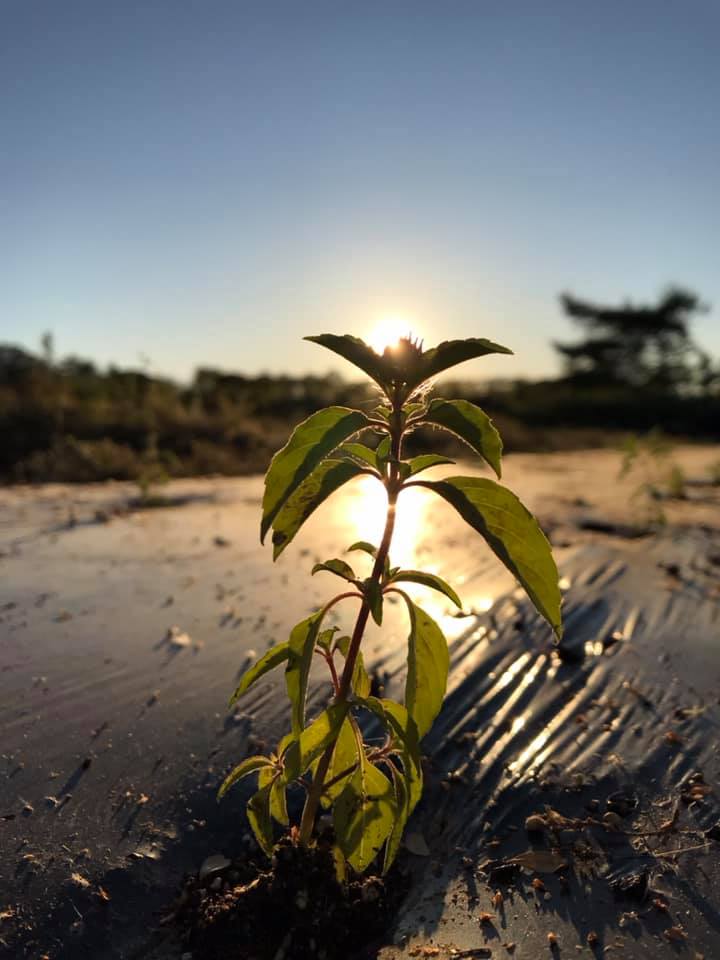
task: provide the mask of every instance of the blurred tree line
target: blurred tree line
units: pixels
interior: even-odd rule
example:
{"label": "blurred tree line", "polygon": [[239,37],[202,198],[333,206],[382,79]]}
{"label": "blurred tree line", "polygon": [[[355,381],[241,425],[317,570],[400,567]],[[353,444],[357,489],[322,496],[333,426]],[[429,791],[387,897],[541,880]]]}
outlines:
{"label": "blurred tree line", "polygon": [[[103,372],[87,360],[72,356],[56,361],[51,335],[44,336],[39,356],[10,345],[0,345],[0,477],[5,481],[79,481],[119,479],[139,481],[154,475],[242,474],[262,471],[293,425],[318,408],[331,404],[372,405],[372,388],[346,383],[336,375],[296,377],[247,376],[200,368],[188,387],[141,371],[110,368]],[[565,366],[561,378],[538,382],[510,381],[462,389],[497,419],[508,449],[556,449],[616,442],[618,432],[643,432],[659,426],[664,432],[689,438],[717,440],[720,436],[720,370],[691,337],[691,318],[706,309],[694,293],[672,288],[653,305],[607,307],[563,294],[561,305],[585,336],[574,344],[554,344]],[[423,449],[423,434],[413,437],[413,447]]]}
{"label": "blurred tree line", "polygon": [[494,391],[487,401],[498,412],[517,418],[526,426],[539,428],[553,426],[591,430],[646,432],[654,428],[686,438],[716,440],[720,435],[720,368],[693,339],[690,326],[694,317],[709,310],[695,293],[672,287],[652,305],[624,304],[618,307],[595,304],[564,293],[559,299],[566,314],[585,336],[575,343],[554,343],[564,368],[562,377],[551,381],[516,382],[505,392]]}
{"label": "blurred tree line", "polygon": [[169,476],[248,473],[264,470],[271,452],[284,442],[290,426],[315,410],[332,403],[352,404],[367,400],[365,387],[344,383],[336,376],[279,377],[263,376],[252,377],[199,368],[189,387],[145,372],[112,368],[102,372],[87,360],[72,356],[55,363],[50,339],[45,339],[42,357],[12,346],[0,344],[0,476],[4,481],[86,480],[119,479],[140,480],[146,472],[161,469]]}

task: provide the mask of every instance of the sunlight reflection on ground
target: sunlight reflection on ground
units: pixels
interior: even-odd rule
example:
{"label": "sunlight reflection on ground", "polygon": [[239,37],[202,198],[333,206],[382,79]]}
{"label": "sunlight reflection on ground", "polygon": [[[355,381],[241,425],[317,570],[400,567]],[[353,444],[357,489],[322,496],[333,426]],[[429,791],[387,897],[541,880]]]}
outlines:
{"label": "sunlight reflection on ground", "polygon": [[[487,583],[482,595],[474,595],[467,589],[462,589],[465,576],[452,577],[440,562],[428,562],[427,547],[438,535],[446,532],[452,519],[447,507],[427,490],[413,488],[402,492],[397,505],[396,520],[390,556],[392,565],[410,569],[418,569],[449,578],[463,600],[463,610],[478,613],[487,612],[496,600],[487,593]],[[347,531],[346,541],[348,545],[358,540],[366,540],[376,545],[381,541],[386,518],[387,496],[383,487],[374,477],[364,476],[354,482],[344,495],[333,501],[336,522]],[[403,589],[435,619],[449,640],[461,632],[465,625],[463,618],[458,618],[456,607],[443,595],[424,587],[412,584],[403,584]],[[359,560],[352,563],[360,576],[364,568]]]}

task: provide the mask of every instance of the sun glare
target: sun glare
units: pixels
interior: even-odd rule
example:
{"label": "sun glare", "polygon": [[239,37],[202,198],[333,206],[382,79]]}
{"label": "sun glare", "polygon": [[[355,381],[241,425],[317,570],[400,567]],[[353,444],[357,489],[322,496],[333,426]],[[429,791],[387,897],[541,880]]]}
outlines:
{"label": "sun glare", "polygon": [[413,336],[417,335],[408,321],[400,317],[386,317],[378,323],[368,336],[368,344],[378,353],[382,353],[387,348],[396,346],[402,337]]}

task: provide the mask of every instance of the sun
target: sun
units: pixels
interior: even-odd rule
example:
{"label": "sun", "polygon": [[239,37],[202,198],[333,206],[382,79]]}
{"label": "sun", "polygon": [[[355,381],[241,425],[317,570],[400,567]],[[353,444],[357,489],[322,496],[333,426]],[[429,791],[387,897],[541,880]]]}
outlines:
{"label": "sun", "polygon": [[394,348],[402,337],[415,336],[416,334],[408,320],[400,317],[392,316],[381,319],[373,329],[366,340],[375,352],[382,354],[387,347]]}

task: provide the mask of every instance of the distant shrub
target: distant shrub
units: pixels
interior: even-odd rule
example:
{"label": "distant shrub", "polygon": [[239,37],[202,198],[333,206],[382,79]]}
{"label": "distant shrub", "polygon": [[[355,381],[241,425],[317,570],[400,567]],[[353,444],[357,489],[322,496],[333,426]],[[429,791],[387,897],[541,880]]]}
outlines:
{"label": "distant shrub", "polygon": [[108,439],[83,443],[72,436],[63,436],[56,439],[50,449],[35,452],[17,464],[14,471],[14,479],[20,482],[84,482],[114,480],[138,480],[143,466],[141,457],[131,448]]}

